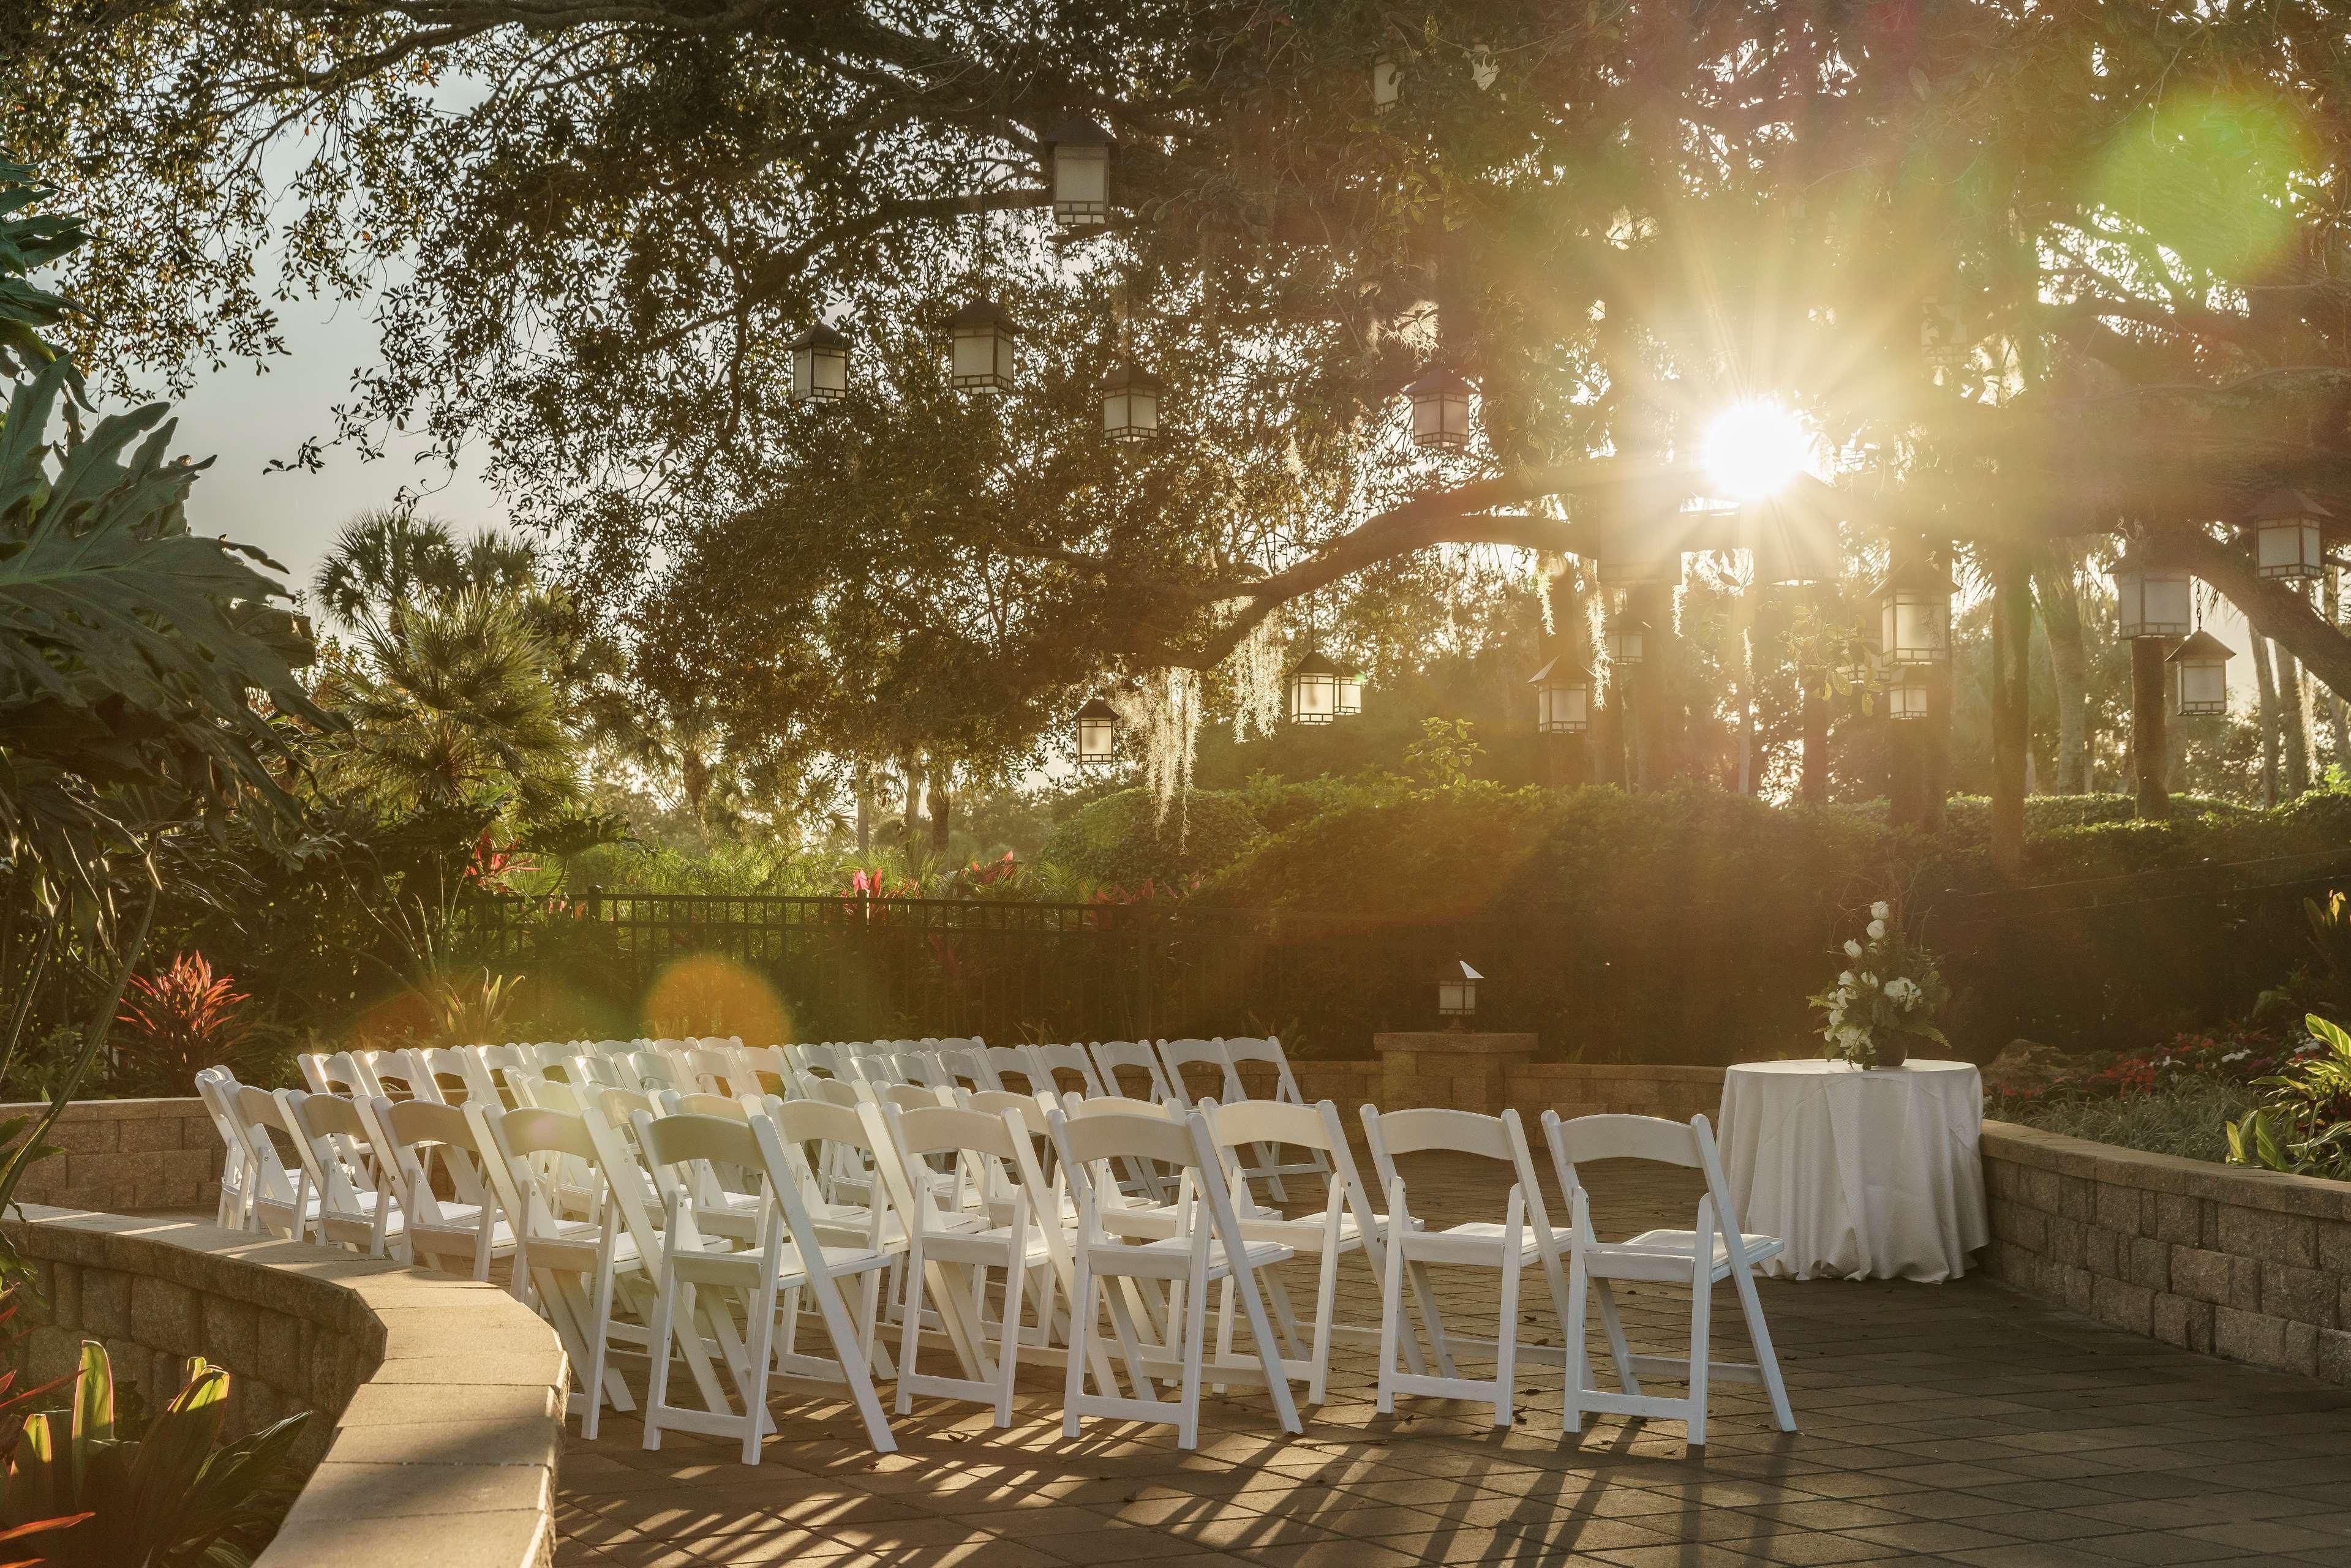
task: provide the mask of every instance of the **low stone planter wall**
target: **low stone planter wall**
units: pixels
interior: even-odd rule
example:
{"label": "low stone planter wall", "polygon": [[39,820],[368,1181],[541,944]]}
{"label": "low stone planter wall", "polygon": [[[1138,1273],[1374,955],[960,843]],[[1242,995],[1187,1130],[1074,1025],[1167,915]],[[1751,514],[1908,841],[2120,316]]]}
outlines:
{"label": "low stone planter wall", "polygon": [[315,1469],[259,1568],[543,1568],[552,1561],[554,1482],[562,1440],[566,1361],[551,1329],[502,1290],[331,1249],[195,1224],[25,1205],[9,1216],[7,1233],[40,1270],[41,1301],[26,1303],[28,1371],[39,1378],[71,1370],[81,1338],[106,1343],[118,1374],[158,1405],[179,1387],[184,1358],[200,1354],[232,1373],[229,1427],[240,1433],[304,1408],[319,1413],[305,1437]]}
{"label": "low stone planter wall", "polygon": [[[1507,1066],[1502,1074],[1504,1102],[1531,1123],[1544,1109],[1556,1109],[1562,1117],[1607,1113],[1648,1114],[1686,1122],[1698,1113],[1714,1117],[1720,1100],[1725,1071],[1720,1068],[1617,1063],[1524,1063]],[[1351,1121],[1357,1107],[1367,1102],[1384,1104],[1383,1063],[1379,1059],[1293,1061],[1293,1073],[1308,1101],[1332,1100]],[[1407,1103],[1454,1104],[1449,1075],[1427,1072],[1415,1079],[1422,1090],[1392,1108]],[[1243,1066],[1242,1078],[1253,1095],[1271,1093],[1271,1070]],[[1423,1038],[1442,1041],[1441,1033]]]}
{"label": "low stone planter wall", "polygon": [[[31,1166],[16,1194],[24,1202],[118,1212],[170,1209],[213,1211],[218,1202],[224,1152],[221,1137],[199,1099],[188,1098],[74,1102],[67,1107],[47,1140],[63,1151]],[[0,1119],[44,1114],[44,1103],[0,1104]]]}
{"label": "low stone planter wall", "polygon": [[2112,1325],[2199,1352],[2351,1385],[2351,1185],[2134,1151],[1998,1122],[1985,1123],[1981,1148],[1994,1240],[1981,1258],[1985,1271],[2022,1290]]}

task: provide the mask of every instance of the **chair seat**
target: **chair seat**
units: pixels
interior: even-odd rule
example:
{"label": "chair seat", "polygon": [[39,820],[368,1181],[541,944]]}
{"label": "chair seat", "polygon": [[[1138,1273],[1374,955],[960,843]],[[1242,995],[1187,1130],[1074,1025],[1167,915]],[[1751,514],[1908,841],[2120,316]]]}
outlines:
{"label": "chair seat", "polygon": [[[1694,1229],[1660,1229],[1648,1230],[1621,1242],[1598,1244],[1583,1249],[1587,1272],[1596,1277],[1653,1279],[1687,1277],[1698,1239]],[[1750,1262],[1759,1262],[1779,1254],[1785,1247],[1782,1239],[1773,1236],[1741,1232],[1741,1239]],[[1729,1269],[1729,1249],[1718,1232],[1713,1239],[1711,1275],[1718,1279],[1727,1276]]]}
{"label": "chair seat", "polygon": [[[1481,1253],[1488,1263],[1499,1262],[1506,1241],[1506,1226],[1500,1221],[1472,1221],[1433,1231],[1416,1222],[1413,1233],[1414,1245],[1407,1249],[1407,1256],[1427,1257],[1436,1260],[1457,1253],[1466,1259]],[[1541,1245],[1531,1227],[1522,1224],[1519,1252],[1521,1264],[1540,1257]],[[1452,1249],[1442,1246],[1447,1240],[1458,1244]]]}
{"label": "chair seat", "polygon": [[[1245,1237],[1251,1240],[1272,1240],[1320,1253],[1324,1233],[1324,1219],[1319,1216],[1283,1218],[1277,1211],[1260,1210],[1241,1217],[1241,1228]],[[1353,1249],[1362,1242],[1362,1228],[1353,1212],[1342,1212],[1338,1228],[1338,1246],[1342,1251]]]}
{"label": "chair seat", "polygon": [[[1139,1242],[1113,1242],[1092,1249],[1093,1267],[1106,1272],[1118,1272],[1135,1264],[1146,1262],[1154,1277],[1176,1277],[1171,1269],[1179,1274],[1191,1252],[1191,1239],[1180,1236]],[[1295,1249],[1280,1243],[1251,1241],[1246,1245],[1245,1257],[1252,1270],[1292,1260]],[[1211,1280],[1221,1279],[1230,1270],[1225,1245],[1213,1241],[1208,1248],[1208,1275]]]}

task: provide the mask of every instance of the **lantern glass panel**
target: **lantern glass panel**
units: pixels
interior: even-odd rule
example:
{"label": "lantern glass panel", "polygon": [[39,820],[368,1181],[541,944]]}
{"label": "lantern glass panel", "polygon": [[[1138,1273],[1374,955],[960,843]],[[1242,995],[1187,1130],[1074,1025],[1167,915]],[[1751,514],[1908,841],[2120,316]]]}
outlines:
{"label": "lantern glass panel", "polygon": [[1105,434],[1116,440],[1144,440],[1158,434],[1158,395],[1156,390],[1145,383],[1133,382],[1103,394],[1103,419]]}
{"label": "lantern glass panel", "polygon": [[792,395],[797,402],[838,401],[846,395],[848,353],[843,348],[811,343],[797,345],[791,350]]}
{"label": "lantern glass panel", "polygon": [[2321,532],[2315,520],[2289,519],[2262,524],[2256,531],[2260,577],[2275,580],[2316,579],[2324,575]]}
{"label": "lantern glass panel", "polygon": [[1117,721],[1113,718],[1081,716],[1078,721],[1078,759],[1081,763],[1094,764],[1110,762],[1115,758],[1117,752]]}
{"label": "lantern glass panel", "polygon": [[2118,570],[2115,575],[2117,601],[2119,635],[2126,639],[2185,637],[2193,628],[2192,578],[2185,570],[2151,568]]}
{"label": "lantern glass panel", "polygon": [[1401,97],[1401,68],[1397,61],[1389,56],[1382,55],[1374,61],[1371,73],[1372,98],[1375,113],[1384,114],[1394,109]]}
{"label": "lantern glass panel", "polygon": [[2178,712],[2183,716],[2217,715],[2227,712],[2227,695],[2225,661],[2182,661],[2178,666]]}
{"label": "lantern glass panel", "polygon": [[1058,143],[1053,150],[1054,202],[1056,221],[1067,225],[1091,225],[1103,224],[1107,220],[1110,149],[1105,145]]}
{"label": "lantern glass panel", "polygon": [[1361,715],[1365,678],[1359,674],[1348,673],[1341,676],[1336,689],[1337,713],[1339,716],[1355,716]]}
{"label": "lantern glass panel", "polygon": [[1888,690],[1889,716],[1898,721],[1918,720],[1928,716],[1929,688],[1923,680],[1905,678],[1899,681]]}
{"label": "lantern glass panel", "polygon": [[1588,728],[1590,688],[1584,682],[1552,681],[1539,687],[1539,730],[1542,733],[1580,733]]}
{"label": "lantern glass panel", "polygon": [[994,326],[984,324],[956,328],[953,337],[951,367],[953,382],[956,387],[999,388],[1011,386],[1014,377],[1012,335]]}
{"label": "lantern glass panel", "polygon": [[1414,435],[1416,444],[1425,447],[1458,448],[1467,444],[1468,433],[1468,398],[1465,390],[1450,389],[1416,394],[1413,399]]}
{"label": "lantern glass panel", "polygon": [[1457,1017],[1472,1015],[1475,1009],[1476,983],[1464,978],[1442,980],[1438,985],[1438,1008],[1441,1015]]}
{"label": "lantern glass panel", "polygon": [[1644,632],[1637,626],[1611,629],[1607,637],[1611,661],[1624,665],[1638,665],[1645,660]]}
{"label": "lantern glass panel", "polygon": [[1945,663],[1949,655],[1948,631],[1949,602],[1948,592],[1897,588],[1887,595],[1883,612],[1883,651],[1897,664]]}
{"label": "lantern glass panel", "polygon": [[1294,722],[1305,724],[1328,724],[1333,722],[1339,711],[1340,677],[1335,674],[1302,671],[1292,675],[1290,683],[1290,717]]}

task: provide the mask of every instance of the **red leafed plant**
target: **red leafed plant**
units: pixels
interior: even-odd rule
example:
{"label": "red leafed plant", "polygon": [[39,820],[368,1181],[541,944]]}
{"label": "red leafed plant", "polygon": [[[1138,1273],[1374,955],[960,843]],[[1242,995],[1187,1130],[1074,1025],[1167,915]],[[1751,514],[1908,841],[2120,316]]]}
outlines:
{"label": "red leafed plant", "polygon": [[202,954],[183,953],[158,976],[131,977],[119,1020],[126,1029],[116,1074],[122,1089],[133,1093],[172,1096],[193,1095],[194,1074],[204,1068],[232,1062],[254,1030],[243,1009],[248,997],[234,990],[231,977],[216,975]]}

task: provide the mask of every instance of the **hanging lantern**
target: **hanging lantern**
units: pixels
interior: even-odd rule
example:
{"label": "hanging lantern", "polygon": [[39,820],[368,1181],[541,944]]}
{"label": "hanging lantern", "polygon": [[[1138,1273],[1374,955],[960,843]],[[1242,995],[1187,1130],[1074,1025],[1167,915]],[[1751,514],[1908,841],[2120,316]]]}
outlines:
{"label": "hanging lantern", "polygon": [[1439,1014],[1456,1020],[1454,1027],[1459,1027],[1459,1020],[1475,1014],[1477,985],[1484,977],[1465,961],[1457,961],[1439,969],[1437,979],[1437,1008]]}
{"label": "hanging lantern", "polygon": [[1543,734],[1581,734],[1589,728],[1593,675],[1589,670],[1563,655],[1544,665],[1528,683],[1536,688],[1538,702],[1538,731]]}
{"label": "hanging lantern", "polygon": [[1115,761],[1118,752],[1118,720],[1114,710],[1101,696],[1094,696],[1080,708],[1075,716],[1077,737],[1076,759],[1081,766],[1106,765]]}
{"label": "hanging lantern", "polygon": [[1949,577],[1922,560],[1915,560],[1890,573],[1876,591],[1882,607],[1881,653],[1896,665],[1949,663],[1951,585]]}
{"label": "hanging lantern", "polygon": [[2185,568],[2170,564],[2167,553],[2153,540],[2146,540],[2126,553],[2114,567],[2112,576],[2117,600],[2118,635],[2125,640],[2180,638],[2193,631],[2192,576]]}
{"label": "hanging lantern", "polygon": [[2248,513],[2244,520],[2255,532],[2258,575],[2264,580],[2315,580],[2325,577],[2322,524],[2334,517],[2330,510],[2300,490],[2283,489],[2273,491]]}
{"label": "hanging lantern", "polygon": [[1108,374],[1102,387],[1104,438],[1123,443],[1147,443],[1160,434],[1159,407],[1163,383],[1130,361],[1123,361]]}
{"label": "hanging lantern", "polygon": [[2198,630],[2168,655],[2167,661],[2175,670],[2175,712],[2183,716],[2226,714],[2227,710],[2226,666],[2232,654],[2229,647],[2207,632]]}
{"label": "hanging lantern", "polygon": [[1402,389],[1412,402],[1414,444],[1421,448],[1456,451],[1467,446],[1469,437],[1469,402],[1473,389],[1470,383],[1447,367],[1437,367]]}
{"label": "hanging lantern", "polygon": [[1076,116],[1064,121],[1044,138],[1055,220],[1065,229],[1093,227],[1106,224],[1109,216],[1110,164],[1113,141],[1104,128],[1087,117]]}
{"label": "hanging lantern", "polygon": [[951,384],[959,389],[1005,390],[1016,385],[1014,344],[1020,329],[1011,317],[984,295],[957,310],[949,319],[951,340]]}
{"label": "hanging lantern", "polygon": [[1892,683],[1887,688],[1888,712],[1891,718],[1897,721],[1919,720],[1928,717],[1929,707],[1929,690],[1925,665],[1915,664],[1896,664],[1892,674]]}
{"label": "hanging lantern", "polygon": [[1374,111],[1376,115],[1385,115],[1395,109],[1401,98],[1401,64],[1393,55],[1383,53],[1374,57],[1371,69],[1371,89]]}
{"label": "hanging lantern", "polygon": [[1341,668],[1336,692],[1338,717],[1359,716],[1362,711],[1363,696],[1366,678],[1362,672],[1351,666]]}
{"label": "hanging lantern", "polygon": [[1630,619],[1619,618],[1611,621],[1606,635],[1606,645],[1610,662],[1622,666],[1635,666],[1643,663],[1645,656],[1645,634],[1647,629],[1646,622]]}
{"label": "hanging lantern", "polygon": [[841,401],[846,395],[850,340],[820,319],[789,344],[792,401],[804,403]]}
{"label": "hanging lantern", "polygon": [[1289,679],[1289,716],[1295,724],[1329,725],[1338,716],[1342,674],[1339,667],[1318,653],[1310,652],[1294,668]]}

